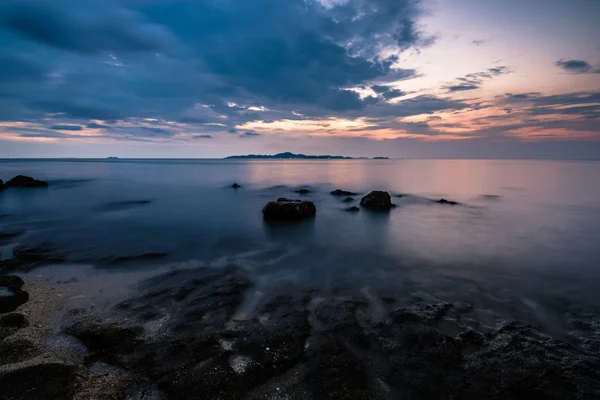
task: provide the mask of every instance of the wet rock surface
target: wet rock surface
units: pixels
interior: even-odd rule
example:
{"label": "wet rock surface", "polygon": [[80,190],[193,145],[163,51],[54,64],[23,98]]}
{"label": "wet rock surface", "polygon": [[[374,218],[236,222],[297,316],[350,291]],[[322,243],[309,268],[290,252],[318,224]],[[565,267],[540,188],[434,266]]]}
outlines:
{"label": "wet rock surface", "polygon": [[391,201],[391,197],[388,192],[382,191],[372,191],[367,195],[362,198],[360,204],[365,207],[374,210],[384,211],[393,208],[394,206]]}
{"label": "wet rock surface", "polygon": [[279,198],[278,200],[269,202],[262,210],[264,218],[267,220],[278,221],[282,221],[299,220],[312,217],[316,214],[316,209],[315,204],[309,201],[293,200],[283,198]]}
{"label": "wet rock surface", "polygon": [[[373,299],[362,296],[323,296],[287,288],[256,301],[250,301],[257,287],[242,268],[225,267],[174,271],[146,281],[140,286],[138,294],[116,305],[110,313],[110,323],[97,316],[77,313],[63,330],[77,339],[89,349],[82,366],[106,365],[118,372],[119,385],[110,384],[97,377],[80,387],[74,373],[75,367],[58,363],[36,370],[50,382],[40,393],[51,393],[59,398],[81,398],[93,380],[95,390],[102,392],[102,385],[124,398],[130,387],[155,383],[149,391],[159,399],[249,399],[278,398],[318,399],[508,399],[512,398],[585,399],[600,396],[600,359],[598,355],[545,336],[533,327],[514,323],[501,323],[489,330],[478,332],[462,324],[473,308],[466,303],[450,303],[397,307],[392,300],[380,299],[385,309],[376,316],[371,312]],[[27,381],[10,377],[12,393],[27,393]],[[67,383],[57,376],[57,371],[76,382]],[[34,370],[20,372],[19,379],[30,377]],[[14,351],[4,359],[14,359]],[[57,393],[59,381],[65,385]]]}
{"label": "wet rock surface", "polygon": [[44,181],[38,180],[31,177],[22,175],[19,175],[6,182],[6,187],[11,188],[29,188],[48,187],[48,183]]}
{"label": "wet rock surface", "polygon": [[0,374],[0,388],[2,388],[2,398],[9,400],[25,400],[34,399],[45,400],[68,399],[72,398],[78,379],[77,369],[75,366],[62,363],[52,362],[29,366],[6,372]]}

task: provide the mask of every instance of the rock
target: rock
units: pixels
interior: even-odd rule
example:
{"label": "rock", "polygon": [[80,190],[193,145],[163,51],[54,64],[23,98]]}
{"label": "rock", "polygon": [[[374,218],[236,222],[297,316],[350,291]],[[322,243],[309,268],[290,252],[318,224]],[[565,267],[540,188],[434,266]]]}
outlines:
{"label": "rock", "polygon": [[7,327],[22,328],[28,326],[28,322],[24,315],[20,313],[12,313],[4,315],[0,318],[0,327]]}
{"label": "rock", "polygon": [[362,198],[360,204],[365,207],[374,210],[389,210],[395,206],[391,203],[391,198],[388,192],[382,191],[372,191],[367,195]]}
{"label": "rock", "polygon": [[26,271],[30,270],[36,267],[45,265],[63,263],[65,259],[64,255],[57,254],[55,249],[49,244],[45,243],[35,246],[18,246],[13,249],[13,257],[8,260],[4,260],[0,261],[0,272],[10,272],[19,270]]}
{"label": "rock", "polygon": [[283,198],[279,198],[278,200],[269,202],[262,210],[264,218],[267,220],[277,220],[281,221],[286,220],[298,220],[313,217],[316,213],[316,208],[313,202],[296,200],[291,200]]}
{"label": "rock", "polygon": [[29,294],[21,289],[24,284],[23,280],[21,278],[14,276],[0,276],[0,313],[5,313],[14,311],[21,305],[29,300]]}
{"label": "rock", "polygon": [[231,187],[234,189],[237,189],[242,187],[242,186],[236,183],[233,183]]}
{"label": "rock", "polygon": [[27,400],[31,399],[40,400],[70,399],[78,383],[78,376],[76,366],[55,362],[50,362],[46,363],[27,366],[6,372],[0,373],[0,381],[1,395],[3,399],[12,400]]}
{"label": "rock", "polygon": [[32,358],[38,355],[40,351],[30,340],[24,339],[20,339],[10,340],[13,338],[9,338],[0,343],[0,366],[12,363],[22,362]]}
{"label": "rock", "polygon": [[131,327],[127,327],[117,323],[112,323],[104,324],[91,321],[80,321],[67,328],[65,332],[81,341],[87,347],[90,352],[108,351],[117,348],[119,352],[124,352],[124,349],[129,348],[134,345],[135,341],[143,332],[143,328],[137,326]]}
{"label": "rock", "polygon": [[345,203],[353,202],[355,199],[351,197],[347,197],[342,201]]}
{"label": "rock", "polygon": [[346,208],[345,211],[350,212],[356,212],[360,211],[360,208],[359,208],[355,206],[351,206],[353,207]]}
{"label": "rock", "polygon": [[295,190],[295,193],[304,194],[308,194],[312,192],[308,189],[304,188],[300,189]]}
{"label": "rock", "polygon": [[331,195],[340,196],[351,196],[359,194],[357,193],[337,189],[329,193],[333,194]]}
{"label": "rock", "polygon": [[7,189],[7,186],[3,183],[2,179],[0,179],[0,191]]}
{"label": "rock", "polygon": [[23,231],[12,231],[10,232],[0,232],[0,241],[12,239],[21,235],[25,232]]}
{"label": "rock", "polygon": [[34,178],[22,175],[18,175],[6,183],[6,187],[17,188],[28,188],[45,187],[49,186],[47,182],[34,179]]}
{"label": "rock", "polygon": [[458,205],[459,203],[454,201],[450,201],[442,198],[442,199],[436,201],[436,203],[448,205]]}
{"label": "rock", "polygon": [[168,253],[162,252],[149,252],[147,253],[143,253],[135,255],[122,256],[112,257],[107,258],[104,260],[116,264],[121,263],[125,263],[134,261],[151,260],[156,260],[166,258],[168,255]]}

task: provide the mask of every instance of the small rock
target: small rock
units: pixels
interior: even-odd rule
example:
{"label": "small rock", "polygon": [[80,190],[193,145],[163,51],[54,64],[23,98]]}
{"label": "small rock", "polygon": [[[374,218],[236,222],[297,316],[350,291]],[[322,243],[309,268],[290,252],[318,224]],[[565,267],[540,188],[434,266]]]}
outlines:
{"label": "small rock", "polygon": [[346,208],[345,211],[350,212],[356,212],[360,211],[360,208],[359,208],[355,206],[351,206],[353,207]]}
{"label": "small rock", "polygon": [[316,208],[314,203],[308,201],[292,200],[280,198],[278,200],[269,202],[262,210],[264,218],[268,220],[298,220],[314,216],[316,213]]}
{"label": "small rock", "polygon": [[458,205],[459,203],[454,201],[450,201],[443,198],[437,201],[436,202],[440,204],[453,205]]}
{"label": "small rock", "polygon": [[7,186],[4,184],[2,179],[0,179],[0,191],[7,189]]}
{"label": "small rock", "polygon": [[5,313],[14,311],[21,305],[29,300],[29,294],[21,289],[24,284],[23,280],[15,276],[0,276],[0,313]]}
{"label": "small rock", "polygon": [[236,183],[233,183],[231,187],[234,189],[242,188],[240,187],[242,186]]}
{"label": "small rock", "polygon": [[39,400],[70,399],[77,384],[78,378],[77,369],[75,366],[56,362],[50,362],[41,364],[26,366],[18,369],[0,373],[0,386],[2,390],[1,394],[3,399],[34,399]]}
{"label": "small rock", "polygon": [[117,323],[111,323],[105,324],[83,321],[75,324],[66,329],[66,333],[78,339],[91,351],[103,351],[111,348],[120,347],[126,347],[131,345],[143,332],[143,328],[137,326],[131,327],[127,327]]}
{"label": "small rock", "polygon": [[353,202],[355,199],[351,197],[347,197],[342,201],[345,203]]}
{"label": "small rock", "polygon": [[329,193],[333,194],[331,195],[340,196],[351,196],[359,194],[357,193],[337,189]]}
{"label": "small rock", "polygon": [[362,198],[360,204],[365,207],[375,210],[389,210],[395,206],[391,203],[391,198],[388,192],[382,191],[373,191],[369,193],[369,194]]}
{"label": "small rock", "polygon": [[304,188],[300,189],[295,190],[295,193],[304,194],[308,194],[312,192],[308,189]]}
{"label": "small rock", "polygon": [[4,315],[0,318],[0,327],[11,327],[22,328],[28,326],[28,322],[23,314],[19,313],[12,313]]}
{"label": "small rock", "polygon": [[6,183],[6,187],[19,188],[27,188],[46,187],[48,186],[48,182],[37,180],[31,177],[22,175],[18,175]]}

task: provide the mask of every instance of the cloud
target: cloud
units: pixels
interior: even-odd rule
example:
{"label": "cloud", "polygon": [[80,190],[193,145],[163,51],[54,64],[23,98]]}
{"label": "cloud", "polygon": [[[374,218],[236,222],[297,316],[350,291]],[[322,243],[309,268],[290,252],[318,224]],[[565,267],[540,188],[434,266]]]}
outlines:
{"label": "cloud", "polygon": [[169,41],[169,34],[161,26],[143,21],[142,17],[131,11],[121,9],[110,3],[103,6],[100,2],[86,1],[54,0],[50,2],[38,0],[7,0],[0,8],[0,25],[27,38],[43,44],[63,49],[80,52],[125,51],[159,51],[165,47]]}
{"label": "cloud", "polygon": [[49,128],[53,130],[73,131],[79,131],[83,130],[83,127],[79,125],[54,125]]}
{"label": "cloud", "polygon": [[260,134],[255,132],[249,131],[247,131],[242,134],[239,135],[240,138],[248,138],[260,136]]}
{"label": "cloud", "polygon": [[213,139],[213,136],[204,134],[205,135],[195,135],[191,137],[194,139]]}
{"label": "cloud", "polygon": [[500,66],[498,67],[493,67],[481,72],[471,73],[456,79],[456,83],[448,85],[444,87],[449,93],[454,92],[466,91],[479,89],[484,82],[499,76],[507,74],[511,72],[507,66]]}
{"label": "cloud", "polygon": [[479,89],[479,86],[471,84],[464,84],[462,85],[458,85],[448,86],[445,88],[449,91],[447,92],[467,91],[472,90]]}
{"label": "cloud", "polygon": [[110,126],[97,123],[93,122],[87,124],[87,127],[91,129],[106,129],[110,128]]}
{"label": "cloud", "polygon": [[374,91],[381,97],[385,100],[389,100],[400,97],[405,96],[407,93],[401,90],[393,88],[389,86],[379,85],[374,85],[370,87]]}
{"label": "cloud", "polygon": [[579,74],[584,73],[600,73],[600,68],[596,69],[593,69],[592,65],[586,61],[582,60],[565,60],[561,59],[561,60],[556,61],[555,65],[560,68],[567,72]]}
{"label": "cloud", "polygon": [[472,42],[470,42],[476,46],[479,46],[485,43],[487,41],[483,40],[472,40]]}

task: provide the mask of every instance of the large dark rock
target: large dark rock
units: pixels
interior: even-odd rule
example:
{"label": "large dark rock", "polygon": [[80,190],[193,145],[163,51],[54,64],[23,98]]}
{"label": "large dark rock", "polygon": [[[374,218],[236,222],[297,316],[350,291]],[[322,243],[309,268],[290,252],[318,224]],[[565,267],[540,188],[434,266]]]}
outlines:
{"label": "large dark rock", "polygon": [[34,178],[22,175],[18,175],[6,183],[6,187],[19,188],[28,188],[45,187],[49,186],[47,182],[34,179]]}
{"label": "large dark rock", "polygon": [[360,204],[365,207],[374,210],[389,210],[395,206],[391,203],[391,197],[388,192],[382,191],[372,191],[367,195],[362,198]]}
{"label": "large dark rock", "polygon": [[68,399],[72,398],[75,389],[79,380],[76,366],[54,362],[28,366],[6,372],[0,373],[0,398],[8,400],[45,400]]}
{"label": "large dark rock", "polygon": [[339,189],[337,189],[331,192],[330,193],[335,196],[351,196],[359,194],[357,193],[356,193]]}
{"label": "large dark rock", "polygon": [[316,213],[316,208],[313,202],[297,200],[291,200],[283,198],[279,198],[278,200],[269,202],[262,210],[264,218],[267,220],[280,221],[305,219],[314,216]]}
{"label": "large dark rock", "polygon": [[28,301],[29,297],[28,293],[22,290],[24,283],[21,278],[14,276],[0,276],[0,313],[5,313],[14,311],[21,305]]}
{"label": "large dark rock", "polygon": [[10,313],[0,317],[0,327],[21,328],[28,326],[28,322],[24,315],[20,313]]}

